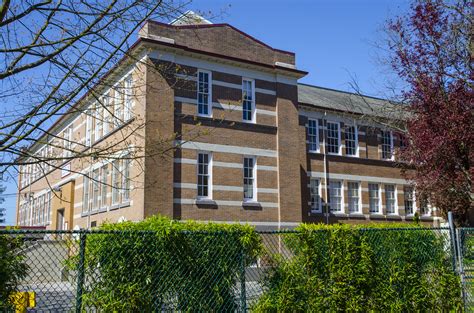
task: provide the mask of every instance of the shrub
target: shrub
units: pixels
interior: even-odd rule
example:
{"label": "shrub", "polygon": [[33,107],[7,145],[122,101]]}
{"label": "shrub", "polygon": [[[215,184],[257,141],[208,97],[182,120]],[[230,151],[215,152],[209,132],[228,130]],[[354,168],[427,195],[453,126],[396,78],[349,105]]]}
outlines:
{"label": "shrub", "polygon": [[293,258],[285,260],[275,257],[275,264],[266,274],[263,281],[265,292],[253,309],[258,312],[355,311],[445,311],[461,308],[461,289],[459,280],[453,269],[445,236],[439,232],[414,226],[409,229],[389,229],[400,225],[389,224],[380,229],[365,225],[365,229],[356,226],[342,225],[300,225],[297,233],[286,236],[285,245],[293,254]]}
{"label": "shrub", "polygon": [[[83,298],[84,307],[94,307],[104,312],[143,312],[167,310],[190,311],[233,311],[237,308],[239,292],[237,283],[243,266],[254,262],[261,248],[259,237],[250,226],[187,222],[181,223],[162,217],[152,217],[138,223],[128,222],[117,224],[106,224],[101,227],[100,231],[113,231],[113,233],[87,233],[85,263],[86,273],[85,292]],[[76,267],[78,256],[74,256],[70,265]]]}
{"label": "shrub", "polygon": [[11,235],[0,235],[0,310],[11,308],[12,304],[9,298],[11,295],[17,288],[21,281],[27,274],[28,267],[25,262],[25,254],[22,252],[23,242],[20,237]]}

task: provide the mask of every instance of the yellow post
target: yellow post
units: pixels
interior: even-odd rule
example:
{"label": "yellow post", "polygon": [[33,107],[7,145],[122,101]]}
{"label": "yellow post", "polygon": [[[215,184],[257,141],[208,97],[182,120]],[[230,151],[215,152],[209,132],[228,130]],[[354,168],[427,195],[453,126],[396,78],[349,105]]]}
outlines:
{"label": "yellow post", "polygon": [[27,312],[27,308],[34,308],[36,305],[35,292],[16,292],[10,295],[10,300],[14,306],[15,308],[15,312],[18,313],[23,313]]}

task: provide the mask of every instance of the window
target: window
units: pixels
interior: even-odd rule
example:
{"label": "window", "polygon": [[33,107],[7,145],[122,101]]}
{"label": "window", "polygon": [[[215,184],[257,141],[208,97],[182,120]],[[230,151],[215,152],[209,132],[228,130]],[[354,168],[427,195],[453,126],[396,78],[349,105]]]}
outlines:
{"label": "window", "polygon": [[127,155],[123,160],[122,182],[122,203],[128,202],[130,199],[130,165],[131,161],[130,156]]}
{"label": "window", "polygon": [[83,178],[83,200],[82,213],[88,213],[89,211],[89,178],[87,175],[89,174],[85,174]]}
{"label": "window", "polygon": [[211,84],[211,73],[204,71],[198,71],[198,87],[197,94],[198,100],[197,98],[198,106],[198,115],[205,116],[212,116],[212,105],[211,99],[212,101]]}
{"label": "window", "polygon": [[114,102],[114,116],[115,126],[118,127],[122,124],[123,120],[123,92],[122,88],[118,87],[120,88],[115,88],[114,93],[115,93]]}
{"label": "window", "polygon": [[327,143],[328,153],[336,154],[340,154],[340,144],[339,123],[329,122],[327,122]]}
{"label": "window", "polygon": [[99,209],[100,201],[100,168],[93,170],[92,175],[92,181],[93,179],[92,186],[92,211],[98,210]]}
{"label": "window", "polygon": [[380,211],[380,199],[381,201],[380,194],[379,184],[369,183],[369,212],[372,213],[379,213]]}
{"label": "window", "polygon": [[117,159],[112,162],[112,205],[116,205],[120,203],[120,195],[121,185],[120,170],[121,172],[120,164],[120,160]]}
{"label": "window", "polygon": [[356,213],[360,212],[360,184],[357,182],[349,182],[347,183],[348,191],[348,203],[349,213]]}
{"label": "window", "polygon": [[353,156],[357,156],[358,152],[357,131],[357,126],[346,126],[345,129],[345,151],[346,155]]}
{"label": "window", "polygon": [[[63,156],[66,157],[66,158],[71,156],[72,154],[72,126],[64,130],[63,137],[64,141],[63,148],[64,148],[63,152]],[[36,168],[35,173],[36,171],[39,168]]]}
{"label": "window", "polygon": [[95,117],[95,141],[97,141],[102,138],[103,134],[104,116],[104,109],[103,104],[98,103],[96,106]]}
{"label": "window", "polygon": [[45,203],[46,211],[46,222],[48,225],[51,221],[51,210],[52,192],[50,191],[49,190],[46,196],[46,205]]}
{"label": "window", "polygon": [[256,184],[255,179],[256,175],[255,170],[255,157],[244,157],[243,175],[244,197],[244,201],[255,201],[256,199]]}
{"label": "window", "polygon": [[107,205],[107,199],[108,183],[107,179],[108,173],[108,165],[104,165],[101,169],[101,177],[100,200],[100,206],[101,208],[105,208]]}
{"label": "window", "polygon": [[247,79],[243,79],[242,84],[242,94],[243,108],[242,106],[243,114],[243,119],[244,121],[253,122],[255,121],[255,106],[254,85],[254,81],[252,80]]}
{"label": "window", "polygon": [[385,200],[386,210],[387,214],[395,214],[396,212],[396,189],[394,185],[385,185]]}
{"label": "window", "polygon": [[319,150],[318,126],[317,120],[311,119],[308,120],[307,132],[309,147],[309,151],[312,152],[318,152]]}
{"label": "window", "polygon": [[312,178],[310,180],[310,187],[309,185],[310,191],[310,199],[311,211],[314,212],[322,212],[321,207],[320,186],[320,182],[318,179]]}
{"label": "window", "polygon": [[391,131],[381,131],[382,147],[382,159],[386,159],[388,160],[392,159],[393,153],[393,140]]}
{"label": "window", "polygon": [[413,188],[409,186],[405,186],[404,189],[404,201],[405,213],[408,215],[414,214],[414,199]]}
{"label": "window", "polygon": [[198,153],[198,182],[197,186],[198,190],[198,198],[212,198],[211,189],[212,180],[211,179],[211,153]]}
{"label": "window", "polygon": [[93,121],[92,117],[91,112],[89,109],[88,111],[86,111],[87,116],[86,117],[86,146],[90,146],[92,142],[92,127]]}
{"label": "window", "polygon": [[103,135],[105,136],[109,133],[110,129],[111,125],[110,127],[111,118],[110,95],[108,91],[105,96],[103,98],[103,104],[102,102],[103,108],[103,116],[102,114],[103,122]]}
{"label": "window", "polygon": [[128,121],[132,116],[132,79],[131,75],[129,75],[125,78],[124,85],[125,88],[124,93],[125,100],[124,103],[124,117],[125,121]]}
{"label": "window", "polygon": [[342,204],[343,206],[342,199],[342,183],[339,181],[330,181],[329,186],[330,207],[332,212],[342,212]]}

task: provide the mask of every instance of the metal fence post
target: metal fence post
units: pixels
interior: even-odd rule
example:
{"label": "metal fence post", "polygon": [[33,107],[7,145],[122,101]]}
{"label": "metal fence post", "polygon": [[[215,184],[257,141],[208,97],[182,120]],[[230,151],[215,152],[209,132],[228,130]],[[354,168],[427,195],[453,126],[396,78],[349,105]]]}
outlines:
{"label": "metal fence post", "polygon": [[245,254],[244,249],[242,246],[241,255],[241,271],[240,275],[241,293],[241,312],[245,312],[247,311],[246,306],[246,285],[245,280],[246,282],[245,273]]}
{"label": "metal fence post", "polygon": [[448,222],[449,226],[451,243],[452,255],[452,262],[453,270],[456,271],[456,261],[457,257],[456,240],[455,228],[454,226],[453,215],[451,211],[448,211]]}
{"label": "metal fence post", "polygon": [[76,303],[76,313],[77,313],[81,312],[82,308],[82,301],[83,291],[84,279],[85,275],[84,274],[85,257],[86,237],[86,233],[81,231],[80,235],[79,256],[79,260],[77,268],[78,273],[77,276],[77,280]]}

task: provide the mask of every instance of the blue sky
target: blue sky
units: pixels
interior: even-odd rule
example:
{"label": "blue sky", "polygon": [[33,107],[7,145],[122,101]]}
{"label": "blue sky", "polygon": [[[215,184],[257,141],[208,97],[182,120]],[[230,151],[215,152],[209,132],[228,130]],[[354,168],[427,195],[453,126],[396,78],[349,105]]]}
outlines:
{"label": "blue sky", "polygon": [[[353,92],[350,82],[356,81],[361,91],[366,94],[383,97],[388,94],[387,81],[394,79],[379,60],[387,56],[383,50],[376,48],[374,44],[383,42],[382,28],[388,17],[405,13],[409,5],[409,0],[264,0],[241,0],[237,1],[223,0],[195,0],[188,9],[209,12],[217,17],[211,19],[216,23],[228,23],[275,48],[296,52],[297,67],[310,73],[300,82]],[[15,182],[7,181],[6,202],[2,206],[7,208],[7,224],[13,224],[17,188]]]}

